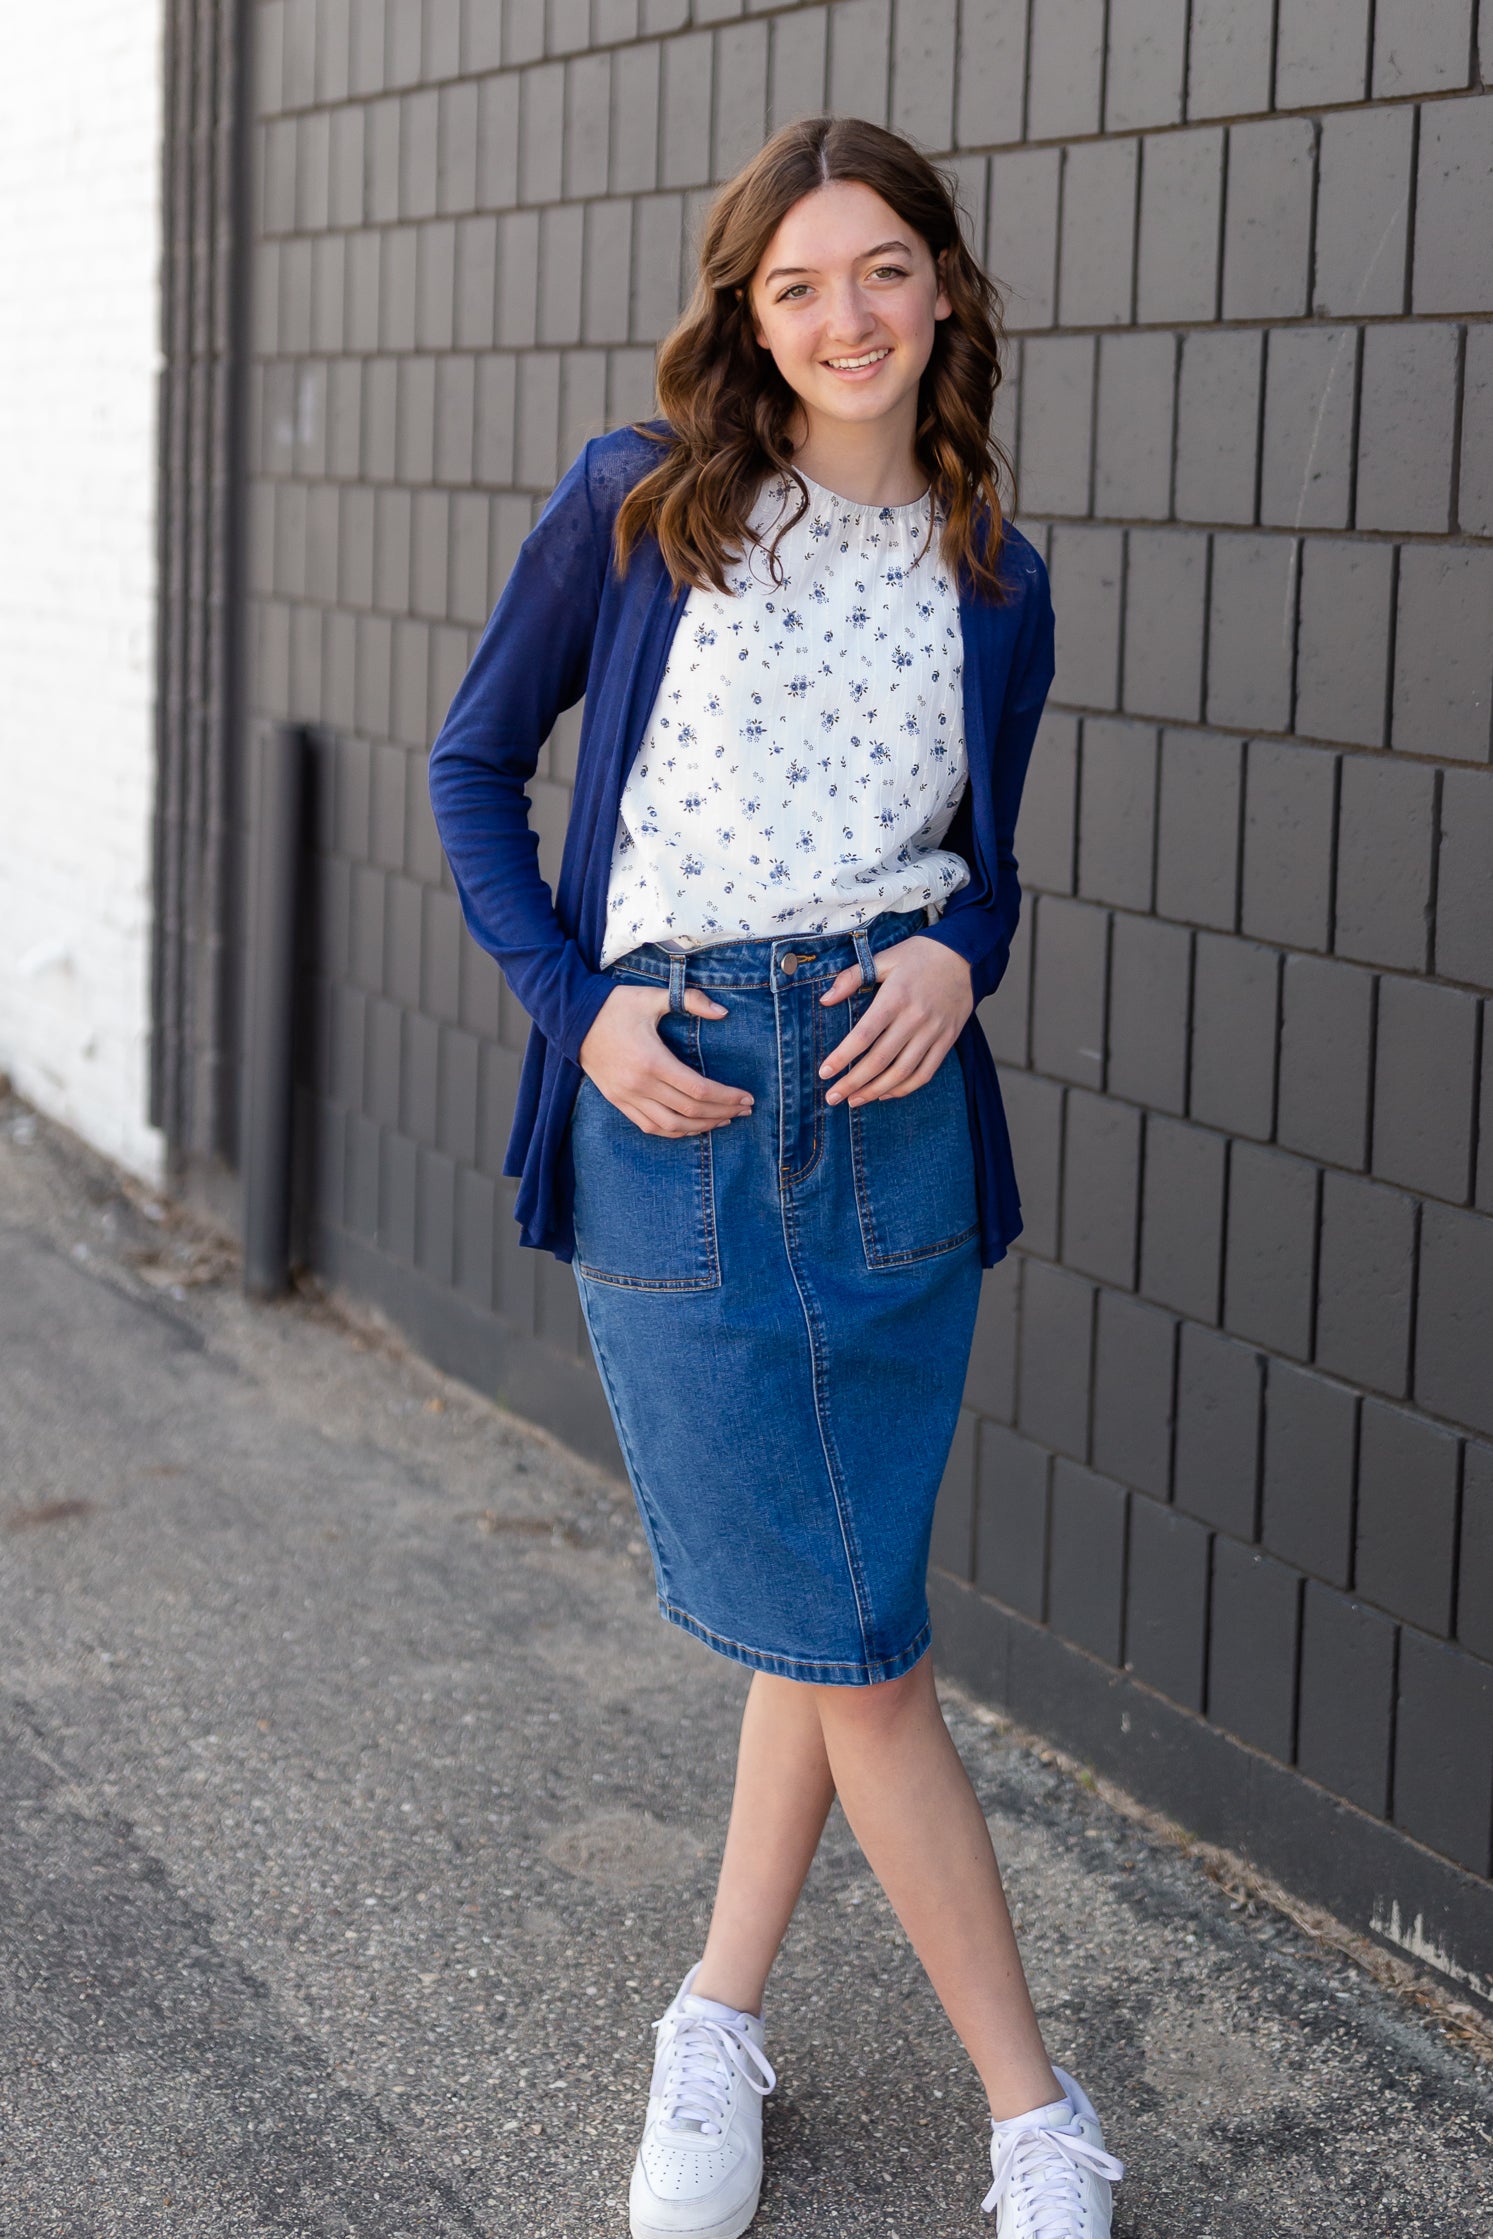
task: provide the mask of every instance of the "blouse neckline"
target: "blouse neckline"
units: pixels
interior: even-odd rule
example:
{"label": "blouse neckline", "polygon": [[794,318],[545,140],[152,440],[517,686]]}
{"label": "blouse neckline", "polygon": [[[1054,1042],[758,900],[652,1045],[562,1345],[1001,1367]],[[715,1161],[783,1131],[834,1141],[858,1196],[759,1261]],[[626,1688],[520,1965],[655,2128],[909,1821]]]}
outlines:
{"label": "blouse neckline", "polygon": [[895,517],[909,516],[924,510],[932,497],[932,484],[916,499],[897,505],[883,504],[876,501],[856,501],[842,495],[817,482],[800,467],[796,471],[813,496],[850,511],[880,517],[888,515]]}

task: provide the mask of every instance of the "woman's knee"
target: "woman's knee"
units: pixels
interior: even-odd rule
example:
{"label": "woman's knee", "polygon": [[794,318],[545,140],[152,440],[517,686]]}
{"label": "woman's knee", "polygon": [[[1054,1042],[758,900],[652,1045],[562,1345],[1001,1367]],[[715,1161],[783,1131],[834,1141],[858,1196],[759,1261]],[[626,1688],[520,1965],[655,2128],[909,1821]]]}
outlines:
{"label": "woman's knee", "polygon": [[911,1669],[898,1677],[861,1686],[817,1686],[814,1690],[825,1729],[880,1735],[891,1731],[911,1718],[926,1716],[929,1699],[933,1699],[931,1661],[926,1655]]}

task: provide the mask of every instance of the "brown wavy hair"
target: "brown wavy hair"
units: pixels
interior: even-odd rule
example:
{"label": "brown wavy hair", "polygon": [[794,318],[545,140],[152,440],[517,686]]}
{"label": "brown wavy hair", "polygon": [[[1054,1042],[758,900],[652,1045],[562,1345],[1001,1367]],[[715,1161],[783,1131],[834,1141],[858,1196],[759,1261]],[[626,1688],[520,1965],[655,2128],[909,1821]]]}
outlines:
{"label": "brown wavy hair", "polygon": [[[756,539],[748,524],[763,478],[775,468],[799,487],[801,518],[810,494],[793,465],[786,435],[799,400],[755,335],[749,286],[781,221],[798,200],[831,180],[869,185],[925,241],[934,259],[944,251],[943,284],[952,312],[936,324],[934,347],[920,382],[914,447],[933,494],[943,557],[956,576],[998,601],[1005,593],[999,566],[1005,531],[1000,486],[1015,487],[1011,461],[990,430],[1005,340],[998,289],[964,243],[955,186],[910,141],[867,120],[820,115],[783,127],[717,195],[706,221],[693,297],[658,351],[656,386],[667,429],[634,422],[636,432],[665,447],[663,457],[627,493],[616,516],[615,547],[620,572],[641,537],[655,533],[673,583],[726,590],[725,571]],[[776,575],[776,536],[769,556]]]}

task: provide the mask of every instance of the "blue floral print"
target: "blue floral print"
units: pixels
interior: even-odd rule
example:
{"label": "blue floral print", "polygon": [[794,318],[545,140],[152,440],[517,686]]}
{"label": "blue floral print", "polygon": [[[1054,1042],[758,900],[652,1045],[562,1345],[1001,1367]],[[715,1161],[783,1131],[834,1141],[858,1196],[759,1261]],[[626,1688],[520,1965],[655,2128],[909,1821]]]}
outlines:
{"label": "blue floral print", "polygon": [[810,507],[794,522],[797,487],[773,474],[760,495],[752,523],[769,542],[785,510],[791,520],[777,547],[778,577],[763,546],[751,544],[729,573],[727,594],[691,588],[644,736],[622,792],[611,865],[602,969],[644,940],[685,952],[716,941],[850,930],[887,911],[942,905],[970,876],[964,859],[941,846],[968,781],[962,708],[962,635],[956,588],[928,536],[931,496],[898,507],[855,504],[808,480]]}

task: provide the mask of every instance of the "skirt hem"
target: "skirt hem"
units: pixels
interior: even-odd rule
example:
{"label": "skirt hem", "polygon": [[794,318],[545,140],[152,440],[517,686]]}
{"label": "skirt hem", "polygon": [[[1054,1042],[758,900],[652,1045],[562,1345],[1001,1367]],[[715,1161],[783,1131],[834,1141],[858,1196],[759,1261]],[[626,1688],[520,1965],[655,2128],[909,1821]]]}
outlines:
{"label": "skirt hem", "polygon": [[920,1660],[931,1644],[931,1620],[926,1619],[911,1643],[894,1656],[873,1661],[842,1662],[797,1658],[754,1648],[721,1636],[660,1594],[656,1602],[661,1616],[719,1654],[754,1669],[809,1684],[861,1686],[879,1684],[900,1677]]}

